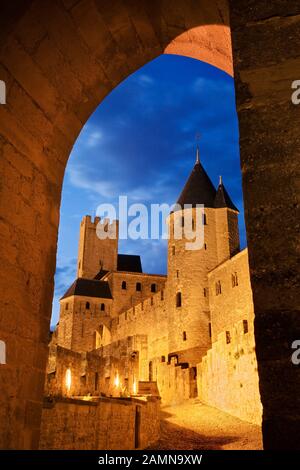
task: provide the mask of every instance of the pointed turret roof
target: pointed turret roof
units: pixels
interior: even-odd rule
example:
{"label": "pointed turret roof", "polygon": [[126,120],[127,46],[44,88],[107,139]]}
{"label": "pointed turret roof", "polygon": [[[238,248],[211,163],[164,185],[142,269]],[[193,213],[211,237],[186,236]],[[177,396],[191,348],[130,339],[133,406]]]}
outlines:
{"label": "pointed turret roof", "polygon": [[233,203],[223,183],[221,175],[220,178],[219,185],[218,187],[215,198],[214,205],[215,208],[224,208],[226,207],[236,211],[239,212],[237,208]]}
{"label": "pointed turret roof", "polygon": [[180,204],[182,206],[185,204],[191,204],[194,208],[198,204],[202,204],[206,207],[215,208],[214,204],[216,193],[215,188],[209,177],[203,167],[200,161],[199,154],[199,149],[197,146],[196,161],[194,167],[179,197],[177,204]]}

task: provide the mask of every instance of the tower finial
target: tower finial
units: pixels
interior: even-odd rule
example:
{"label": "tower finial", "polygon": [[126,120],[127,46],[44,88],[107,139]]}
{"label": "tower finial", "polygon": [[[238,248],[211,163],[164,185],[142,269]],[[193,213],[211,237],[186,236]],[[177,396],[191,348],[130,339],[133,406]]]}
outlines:
{"label": "tower finial", "polygon": [[196,154],[196,164],[199,164],[200,162],[199,149],[199,145],[197,145]]}
{"label": "tower finial", "polygon": [[201,135],[198,131],[196,134],[197,147],[196,150],[196,164],[199,164],[200,162],[200,158],[199,143],[198,143],[201,137]]}
{"label": "tower finial", "polygon": [[222,185],[223,184],[222,177],[220,174],[219,179],[219,185]]}

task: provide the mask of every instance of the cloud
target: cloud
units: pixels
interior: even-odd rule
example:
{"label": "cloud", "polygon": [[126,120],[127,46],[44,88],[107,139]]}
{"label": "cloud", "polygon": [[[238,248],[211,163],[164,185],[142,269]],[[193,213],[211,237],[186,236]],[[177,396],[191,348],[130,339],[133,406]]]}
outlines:
{"label": "cloud", "polygon": [[192,92],[205,94],[208,93],[231,93],[234,89],[233,85],[230,81],[219,79],[215,79],[204,77],[199,77],[192,83]]}
{"label": "cloud", "polygon": [[67,170],[67,176],[71,184],[76,188],[83,189],[89,192],[92,192],[105,198],[112,198],[115,194],[115,188],[112,182],[104,180],[106,179],[100,180],[89,176],[86,166],[77,164],[75,165],[70,165]]}
{"label": "cloud", "polygon": [[144,74],[140,74],[142,75],[137,76],[137,82],[142,85],[152,85],[154,84],[154,80],[151,76]]}
{"label": "cloud", "polygon": [[97,146],[102,137],[102,133],[99,131],[93,131],[88,135],[86,145],[89,147],[93,147]]}
{"label": "cloud", "polygon": [[75,258],[71,258],[73,259],[66,260],[66,264],[57,266],[55,276],[55,286],[56,294],[59,295],[63,295],[66,289],[70,286],[71,282],[75,279],[77,264],[77,259]]}

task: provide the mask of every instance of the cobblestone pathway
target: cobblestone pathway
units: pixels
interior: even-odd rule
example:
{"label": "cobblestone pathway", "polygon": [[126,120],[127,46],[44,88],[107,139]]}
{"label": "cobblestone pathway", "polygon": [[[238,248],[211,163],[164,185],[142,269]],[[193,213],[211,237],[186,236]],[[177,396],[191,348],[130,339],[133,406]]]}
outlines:
{"label": "cobblestone pathway", "polygon": [[162,408],[161,437],[157,444],[151,447],[151,450],[157,449],[200,450],[206,450],[234,449],[238,450],[255,449],[261,449],[262,447],[260,427],[240,420],[214,408],[206,406],[196,401],[190,401],[185,404],[176,406]]}

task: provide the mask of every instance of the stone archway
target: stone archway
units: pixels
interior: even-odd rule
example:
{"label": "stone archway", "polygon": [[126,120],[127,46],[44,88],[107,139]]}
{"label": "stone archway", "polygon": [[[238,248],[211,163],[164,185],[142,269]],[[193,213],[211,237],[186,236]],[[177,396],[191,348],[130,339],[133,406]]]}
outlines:
{"label": "stone archway", "polygon": [[[72,147],[82,127],[94,109],[117,84],[145,63],[163,52],[178,53],[203,60],[232,74],[231,46],[228,8],[226,0],[139,0],[113,0],[107,3],[100,0],[19,0],[2,7],[0,34],[0,78],[7,83],[7,105],[0,106],[1,131],[0,146],[3,181],[1,188],[1,301],[0,334],[7,347],[7,365],[1,365],[0,388],[0,448],[36,448],[38,441],[48,335],[53,287],[61,190],[65,167]],[[289,53],[281,48],[281,59],[253,49],[257,38],[272,43],[276,34],[284,41],[285,37],[276,26],[276,15],[290,15],[284,22],[285,34],[293,25],[292,15],[300,12],[298,7],[281,11],[281,6],[249,7],[248,2],[242,2],[237,8],[232,1],[231,16],[241,137],[241,155],[252,282],[256,315],[256,330],[261,391],[265,414],[264,427],[266,447],[282,441],[281,424],[287,429],[299,429],[300,403],[292,384],[296,379],[295,368],[288,367],[289,361],[287,341],[292,337],[292,326],[299,329],[299,320],[296,314],[296,293],[293,281],[299,273],[293,257],[296,243],[296,230],[292,223],[295,212],[295,187],[293,180],[295,165],[290,156],[297,153],[292,143],[299,147],[299,139],[292,129],[286,139],[287,116],[296,118],[296,112],[285,98],[284,82],[271,90],[258,79],[263,77],[271,84],[277,62],[282,62],[279,72],[288,80],[291,72],[282,59],[290,60]],[[276,197],[273,190],[282,171],[282,162],[275,159],[281,156],[287,161],[283,177],[279,183],[281,195]],[[290,226],[284,237],[278,235],[277,226],[281,223]],[[283,371],[289,384],[288,393],[279,386]],[[275,118],[274,107],[282,109],[283,121]],[[276,333],[280,345],[275,349],[272,342]],[[291,417],[292,408],[289,399],[293,404],[297,419]],[[272,247],[276,246],[277,257],[273,257]],[[272,124],[274,131],[265,129]]]}

